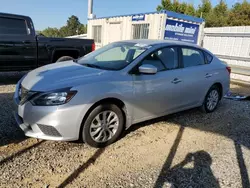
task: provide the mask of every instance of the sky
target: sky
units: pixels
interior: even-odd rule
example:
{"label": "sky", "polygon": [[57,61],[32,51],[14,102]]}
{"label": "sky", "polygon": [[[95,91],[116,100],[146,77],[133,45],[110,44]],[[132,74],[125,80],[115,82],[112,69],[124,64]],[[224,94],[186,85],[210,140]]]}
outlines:
{"label": "sky", "polygon": [[[1,0],[0,12],[17,14],[26,15],[31,17],[34,23],[36,30],[42,30],[48,27],[56,27],[58,28],[65,25],[68,18],[72,15],[74,15],[78,17],[82,23],[87,24],[87,18],[88,0]],[[118,15],[138,13],[149,12],[155,11],[158,4],[160,4],[161,0],[94,0],[94,13],[97,17],[101,17]],[[198,6],[200,0],[180,0],[190,3],[194,4],[194,6]],[[229,6],[240,0],[227,0]],[[219,0],[211,0],[212,4],[216,4]]]}

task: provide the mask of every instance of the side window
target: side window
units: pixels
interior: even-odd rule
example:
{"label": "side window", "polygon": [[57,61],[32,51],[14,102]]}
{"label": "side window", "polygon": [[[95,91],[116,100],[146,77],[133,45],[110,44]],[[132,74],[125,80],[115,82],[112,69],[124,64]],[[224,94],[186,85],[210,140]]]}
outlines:
{"label": "side window", "polygon": [[183,66],[186,67],[190,67],[194,66],[203,65],[205,64],[204,57],[203,53],[200,50],[191,48],[182,48],[183,62]]}
{"label": "side window", "polygon": [[158,71],[166,70],[170,70],[178,68],[178,52],[176,47],[165,47],[167,48],[163,48],[153,53],[148,56],[147,57],[143,62],[143,64],[150,64],[155,66],[156,68],[157,66]]}
{"label": "side window", "polygon": [[17,35],[28,35],[27,28],[25,20],[21,19],[16,19],[10,18],[0,17],[0,34]]}
{"label": "side window", "polygon": [[213,58],[213,56],[208,53],[204,51],[205,57],[208,64],[212,62]]}
{"label": "side window", "polygon": [[168,48],[164,48],[158,51],[158,56],[161,61],[162,61],[165,66],[167,70],[175,69],[178,68],[178,52],[176,47],[166,47]]}
{"label": "side window", "polygon": [[143,61],[142,64],[148,64],[152,65],[156,67],[158,72],[166,69],[165,68],[165,67],[162,62],[158,56],[159,51],[152,53],[147,56]]}

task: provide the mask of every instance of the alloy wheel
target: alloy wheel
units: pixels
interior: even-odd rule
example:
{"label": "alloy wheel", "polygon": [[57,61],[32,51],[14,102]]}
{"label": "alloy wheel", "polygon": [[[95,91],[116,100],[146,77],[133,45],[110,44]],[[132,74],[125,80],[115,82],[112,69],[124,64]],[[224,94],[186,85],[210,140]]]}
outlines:
{"label": "alloy wheel", "polygon": [[95,117],[92,122],[90,126],[90,135],[93,140],[100,143],[101,142],[105,142],[111,139],[115,134],[118,128],[119,124],[119,120],[118,116],[115,112],[111,111],[103,111],[98,114]]}
{"label": "alloy wheel", "polygon": [[207,109],[211,111],[215,109],[218,103],[219,99],[219,95],[218,91],[214,89],[214,90],[211,91],[208,96],[207,99],[206,106],[207,104]]}

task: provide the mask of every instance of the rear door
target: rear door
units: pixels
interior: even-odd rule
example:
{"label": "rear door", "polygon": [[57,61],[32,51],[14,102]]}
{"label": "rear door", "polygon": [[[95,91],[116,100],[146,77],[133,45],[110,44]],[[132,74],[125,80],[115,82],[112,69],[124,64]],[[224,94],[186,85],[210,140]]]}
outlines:
{"label": "rear door", "polygon": [[181,47],[182,63],[182,69],[183,73],[181,77],[183,81],[183,90],[182,88],[183,95],[181,99],[182,106],[185,108],[201,105],[208,90],[213,83],[213,75],[216,74],[214,71],[212,66],[206,62],[205,58],[204,53],[202,50],[192,47]]}
{"label": "rear door", "polygon": [[36,41],[34,33],[30,32],[34,29],[31,26],[31,19],[30,22],[21,17],[15,16],[0,16],[0,70],[13,70],[30,69],[36,67],[36,59],[37,55],[36,46]]}

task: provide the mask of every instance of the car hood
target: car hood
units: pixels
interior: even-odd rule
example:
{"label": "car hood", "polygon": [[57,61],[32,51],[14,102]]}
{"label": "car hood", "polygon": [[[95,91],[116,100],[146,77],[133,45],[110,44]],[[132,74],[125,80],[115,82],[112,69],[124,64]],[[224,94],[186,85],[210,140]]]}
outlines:
{"label": "car hood", "polygon": [[56,63],[41,67],[30,72],[26,75],[21,84],[25,88],[29,90],[36,91],[47,91],[64,88],[76,86],[80,84],[89,83],[89,81],[93,82],[95,80],[103,80],[99,78],[105,75],[109,71],[98,69],[88,67],[80,65],[71,61],[68,61],[64,62]]}

